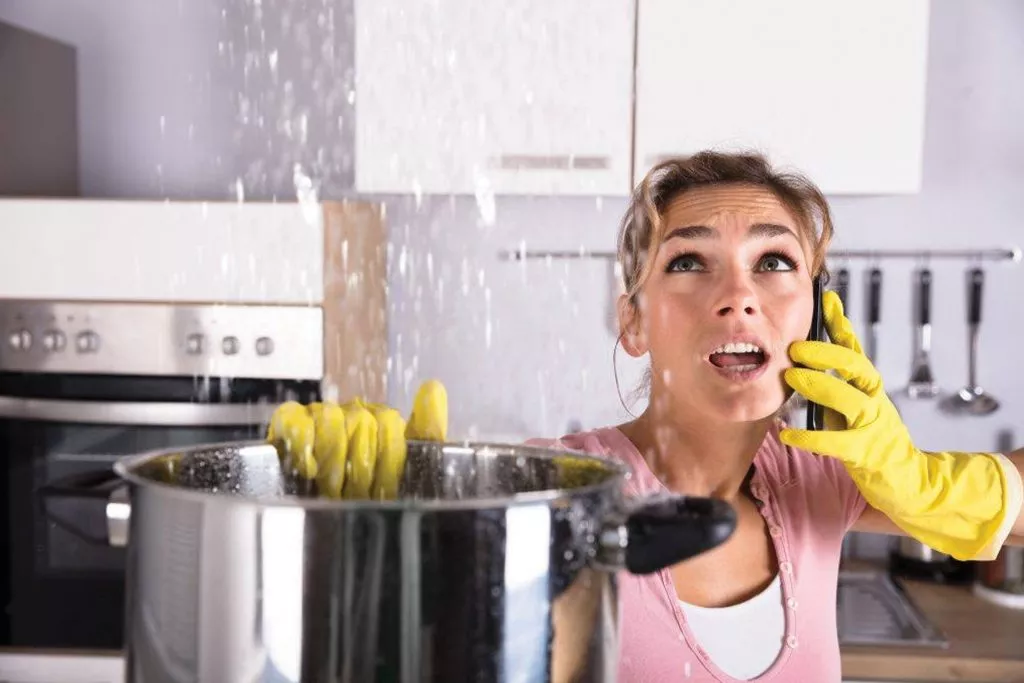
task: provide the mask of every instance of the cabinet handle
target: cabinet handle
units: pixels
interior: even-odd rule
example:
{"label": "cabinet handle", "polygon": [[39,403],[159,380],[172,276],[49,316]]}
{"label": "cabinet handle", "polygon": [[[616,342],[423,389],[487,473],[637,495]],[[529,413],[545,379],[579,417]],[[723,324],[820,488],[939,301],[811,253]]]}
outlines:
{"label": "cabinet handle", "polygon": [[495,165],[502,170],[607,170],[610,166],[610,158],[605,156],[549,155],[501,155],[495,161]]}

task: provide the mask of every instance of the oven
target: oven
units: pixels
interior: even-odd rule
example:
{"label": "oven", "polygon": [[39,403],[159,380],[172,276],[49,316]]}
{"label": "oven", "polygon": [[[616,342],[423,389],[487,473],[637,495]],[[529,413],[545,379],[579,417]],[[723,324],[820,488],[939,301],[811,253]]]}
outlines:
{"label": "oven", "polygon": [[120,651],[123,641],[125,548],[110,545],[107,504],[121,490],[110,468],[119,457],[153,449],[261,437],[274,406],[285,400],[314,401],[321,397],[323,323],[319,306],[182,305],[153,303],[0,301],[0,485],[4,494],[0,514],[0,551],[7,579],[0,583],[5,610],[0,615],[0,648],[5,652],[49,650],[72,652]]}

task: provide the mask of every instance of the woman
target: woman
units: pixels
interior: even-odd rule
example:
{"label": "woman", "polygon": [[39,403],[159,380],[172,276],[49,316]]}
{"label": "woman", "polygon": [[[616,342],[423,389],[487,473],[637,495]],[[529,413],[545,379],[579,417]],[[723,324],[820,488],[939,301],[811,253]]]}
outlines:
{"label": "woman", "polygon": [[[623,461],[635,470],[627,492],[639,495],[663,490],[721,498],[733,504],[739,520],[735,533],[724,545],[656,575],[620,577],[621,681],[841,680],[835,612],[835,594],[842,537],[850,530],[908,534],[959,559],[991,559],[1004,542],[1024,538],[1020,466],[1024,451],[1008,454],[925,453],[916,448],[882,386],[880,377],[863,353],[836,295],[827,292],[823,303],[830,342],[806,342],[812,315],[812,280],[822,272],[833,225],[826,200],[813,184],[799,176],[775,172],[760,155],[707,153],[667,161],[652,169],[635,192],[620,229],[619,252],[626,292],[618,302],[622,346],[632,357],[649,356],[649,400],[645,412],[626,424],[534,443],[589,452]],[[417,396],[408,436],[444,438],[447,418],[443,387],[428,382]],[[793,390],[826,407],[826,431],[812,432],[785,427],[779,416]],[[297,431],[294,405],[278,428],[293,433],[291,453],[302,452],[314,468],[313,444],[322,440],[311,419]],[[393,433],[405,426],[392,412],[378,424]],[[378,463],[401,456],[382,451]]]}

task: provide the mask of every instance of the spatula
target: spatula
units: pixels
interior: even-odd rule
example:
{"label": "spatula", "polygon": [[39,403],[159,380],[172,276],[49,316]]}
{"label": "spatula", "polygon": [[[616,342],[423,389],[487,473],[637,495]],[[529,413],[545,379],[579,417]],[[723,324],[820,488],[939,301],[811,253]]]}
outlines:
{"label": "spatula", "polygon": [[868,273],[867,321],[868,329],[867,347],[866,352],[872,363],[878,365],[878,338],[881,308],[880,298],[882,282],[882,272],[880,268],[874,267]]}
{"label": "spatula", "polygon": [[938,395],[938,389],[930,365],[931,335],[931,294],[932,272],[926,267],[917,271],[916,334],[916,345],[910,379],[907,388],[907,395],[912,399],[932,399]]}

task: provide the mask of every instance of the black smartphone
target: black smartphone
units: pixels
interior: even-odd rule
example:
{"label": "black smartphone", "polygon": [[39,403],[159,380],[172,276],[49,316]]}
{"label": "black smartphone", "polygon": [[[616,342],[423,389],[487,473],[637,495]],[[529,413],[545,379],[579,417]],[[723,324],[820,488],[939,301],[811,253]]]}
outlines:
{"label": "black smartphone", "polygon": [[[820,275],[813,280],[813,308],[811,328],[808,337],[808,341],[825,341],[827,337],[825,330],[822,302],[822,296],[824,285],[824,276]],[[807,401],[806,413],[807,417],[807,430],[822,430],[824,426],[824,407],[813,402]]]}

